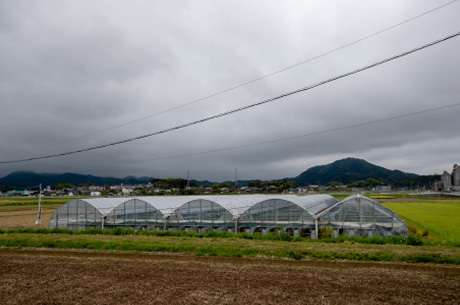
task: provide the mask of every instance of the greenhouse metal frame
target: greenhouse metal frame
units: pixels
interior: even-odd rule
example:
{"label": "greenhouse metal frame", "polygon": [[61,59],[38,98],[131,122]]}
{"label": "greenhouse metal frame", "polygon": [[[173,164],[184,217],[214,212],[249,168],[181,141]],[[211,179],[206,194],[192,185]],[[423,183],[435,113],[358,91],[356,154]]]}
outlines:
{"label": "greenhouse metal frame", "polygon": [[364,196],[350,196],[340,202],[331,196],[323,195],[298,196],[294,195],[234,195],[232,196],[163,196],[123,198],[77,199],[69,202],[57,209],[50,219],[49,228],[64,228],[74,230],[92,228],[132,228],[136,230],[182,230],[200,232],[206,232],[211,230],[268,234],[282,230],[295,236],[307,236],[318,239],[324,227],[332,229],[335,236],[344,234],[348,235],[367,236],[407,235],[407,227],[403,220],[389,209]]}

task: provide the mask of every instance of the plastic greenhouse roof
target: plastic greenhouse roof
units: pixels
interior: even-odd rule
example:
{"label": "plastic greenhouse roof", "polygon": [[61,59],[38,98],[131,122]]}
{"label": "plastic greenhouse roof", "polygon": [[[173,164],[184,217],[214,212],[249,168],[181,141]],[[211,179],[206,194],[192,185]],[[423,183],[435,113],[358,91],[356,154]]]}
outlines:
{"label": "plastic greenhouse roof", "polygon": [[184,204],[197,200],[204,200],[211,201],[221,206],[232,214],[233,217],[237,218],[246,210],[250,207],[265,199],[267,197],[263,195],[245,195],[223,196],[215,195],[217,196],[187,196],[155,197],[139,197],[131,198],[145,201],[163,213],[164,217],[167,217]]}
{"label": "plastic greenhouse roof", "polygon": [[[225,209],[235,218],[239,217],[250,208],[263,201],[276,199],[281,200],[285,200],[293,203],[305,210],[315,218],[317,218],[319,213],[338,203],[338,200],[328,195],[311,195],[307,196],[287,195],[213,195],[209,196],[164,196],[142,197],[114,198],[82,199],[78,199],[91,205],[99,211],[104,218],[118,206],[133,200],[139,200],[148,203],[156,209],[162,212],[164,218],[168,217],[184,204],[197,200],[205,200],[213,202]],[[78,200],[73,200],[70,203]]]}
{"label": "plastic greenhouse roof", "polygon": [[317,217],[320,217],[330,210],[336,206],[341,203],[346,203],[346,202],[351,200],[360,199],[372,202],[374,204],[378,205],[380,209],[384,210],[388,212],[393,215],[397,218],[404,222],[400,217],[400,216],[395,213],[391,210],[372,199],[362,195],[356,194],[348,197],[347,197],[341,201],[334,204],[320,212]]}
{"label": "plastic greenhouse roof", "polygon": [[192,200],[191,197],[193,196],[154,196],[152,197],[138,197],[130,198],[130,200],[138,200],[143,201],[151,205],[156,209],[160,211],[165,217],[167,217],[172,214],[175,210],[184,204]]}
{"label": "plastic greenhouse roof", "polygon": [[356,194],[358,195],[353,195],[346,198],[342,200],[342,202],[346,202],[346,201],[354,199],[359,198],[369,201],[377,205],[378,205],[379,209],[389,212],[391,214],[400,221],[405,223],[405,222],[400,216],[390,209],[384,206],[378,202],[372,199],[362,195]]}
{"label": "plastic greenhouse roof", "polygon": [[282,199],[290,201],[296,204],[308,212],[313,218],[317,218],[322,211],[334,205],[339,202],[338,200],[333,197],[329,195],[312,195],[304,196],[288,195],[283,196],[279,196],[281,200]]}
{"label": "plastic greenhouse roof", "polygon": [[131,199],[132,198],[100,198],[96,199],[82,199],[72,200],[75,201],[79,201],[77,200],[83,201],[89,204],[98,210],[104,218],[107,214],[108,214],[115,208],[121,204]]}
{"label": "plastic greenhouse roof", "polygon": [[246,211],[258,203],[268,200],[276,199],[289,201],[301,207],[314,217],[319,212],[338,202],[338,200],[328,195],[313,195],[307,196],[285,195],[233,195],[227,196],[216,195],[212,196],[184,196],[162,197],[141,197],[131,198],[134,199],[143,200],[162,212],[165,218],[167,217],[184,204],[197,200],[204,200],[211,201],[221,206],[229,212],[234,218],[238,218]]}

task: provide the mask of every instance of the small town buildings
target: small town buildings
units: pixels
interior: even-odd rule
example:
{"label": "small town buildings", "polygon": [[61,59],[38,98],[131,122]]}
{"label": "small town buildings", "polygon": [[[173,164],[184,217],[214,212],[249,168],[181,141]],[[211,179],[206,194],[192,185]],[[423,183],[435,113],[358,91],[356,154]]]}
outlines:
{"label": "small town buildings", "polygon": [[453,186],[452,187],[454,191],[460,191],[460,168],[456,163],[453,167],[452,176],[452,182]]}
{"label": "small town buildings", "polygon": [[390,185],[379,185],[381,186],[376,186],[375,189],[376,191],[383,192],[391,192],[392,190],[392,186]]}
{"label": "small town buildings", "polygon": [[30,196],[33,192],[26,189],[22,190],[12,190],[7,192],[7,195],[10,196]]}
{"label": "small town buildings", "polygon": [[446,172],[448,171],[444,171],[441,177],[442,190],[445,191],[449,192],[451,191],[460,192],[460,167],[456,164],[454,164],[453,168],[452,173]]}

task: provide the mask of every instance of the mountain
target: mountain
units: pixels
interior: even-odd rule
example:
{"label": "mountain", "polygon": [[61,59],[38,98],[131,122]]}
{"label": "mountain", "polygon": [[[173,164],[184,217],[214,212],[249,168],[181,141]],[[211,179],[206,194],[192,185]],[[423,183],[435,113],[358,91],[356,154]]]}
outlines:
{"label": "mountain", "polygon": [[[330,182],[339,182],[345,184],[349,184],[353,182],[373,178],[379,181],[391,184],[396,182],[416,184],[426,180],[415,174],[407,173],[397,170],[390,170],[370,163],[364,160],[353,158],[347,158],[325,165],[315,166],[303,172],[298,176],[294,178],[284,178],[289,181],[295,181],[299,186],[303,186],[311,184],[326,185]],[[39,174],[32,172],[14,172],[0,179],[0,187],[31,187],[38,186],[40,183],[45,186],[60,183],[70,183],[76,186],[85,183],[92,183],[98,185],[131,184],[147,184],[153,177],[140,177],[128,176],[124,178],[104,177],[71,173],[57,174],[51,174],[47,173]],[[212,185],[218,182],[191,180],[200,185]],[[238,180],[238,185],[242,186],[246,185],[250,182],[256,182],[261,180]],[[233,186],[234,181],[226,181]],[[429,181],[435,179],[435,177],[430,177]],[[272,179],[279,181],[280,179]]]}
{"label": "mountain", "polygon": [[383,167],[372,164],[362,159],[350,158],[345,158],[326,165],[315,166],[303,172],[298,176],[292,179],[294,181],[299,185],[303,186],[311,184],[316,185],[325,185],[330,182],[335,181],[345,184],[349,184],[356,181],[365,180],[369,178],[373,178],[379,181],[391,184],[397,181],[417,177],[418,175],[410,173],[406,173],[399,170],[390,170]]}
{"label": "mountain", "polygon": [[14,172],[0,179],[0,186],[23,187],[30,187],[37,186],[41,183],[43,186],[52,185],[59,183],[70,183],[76,186],[85,183],[91,183],[99,185],[129,184],[142,184],[147,183],[153,178],[145,177],[138,178],[130,176],[124,178],[104,177],[99,177],[91,175],[85,175],[72,173],[56,174],[44,173],[40,174],[32,172],[22,172]]}

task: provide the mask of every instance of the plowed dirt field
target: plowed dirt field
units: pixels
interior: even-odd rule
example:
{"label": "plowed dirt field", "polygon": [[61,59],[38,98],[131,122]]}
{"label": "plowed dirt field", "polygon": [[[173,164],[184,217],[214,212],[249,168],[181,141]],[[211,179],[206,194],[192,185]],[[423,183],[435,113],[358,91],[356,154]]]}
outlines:
{"label": "plowed dirt field", "polygon": [[110,253],[81,251],[27,250],[4,250],[0,251],[0,304],[460,304],[460,267],[406,264],[276,260],[264,259],[201,257],[170,254]]}

